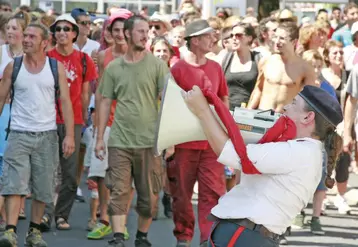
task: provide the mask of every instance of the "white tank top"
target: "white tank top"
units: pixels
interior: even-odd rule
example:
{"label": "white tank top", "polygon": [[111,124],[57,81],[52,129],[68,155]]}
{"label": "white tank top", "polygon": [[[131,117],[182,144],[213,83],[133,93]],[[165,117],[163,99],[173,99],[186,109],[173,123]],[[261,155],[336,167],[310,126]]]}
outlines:
{"label": "white tank top", "polygon": [[0,66],[0,79],[2,79],[4,71],[6,67],[9,63],[13,61],[13,58],[9,56],[8,51],[8,45],[5,44],[1,46],[2,53],[1,57]]}
{"label": "white tank top", "polygon": [[56,121],[55,94],[54,79],[50,66],[48,57],[47,56],[45,65],[41,72],[32,75],[26,68],[24,61],[21,67],[14,85],[14,91],[15,93],[11,110],[11,121],[10,130],[26,131],[35,132],[40,132],[52,130],[57,130]]}

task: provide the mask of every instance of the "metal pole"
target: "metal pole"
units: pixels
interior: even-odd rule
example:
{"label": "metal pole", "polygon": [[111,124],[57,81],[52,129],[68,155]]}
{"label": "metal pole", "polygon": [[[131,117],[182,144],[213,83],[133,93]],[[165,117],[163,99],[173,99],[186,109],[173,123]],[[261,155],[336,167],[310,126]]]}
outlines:
{"label": "metal pole", "polygon": [[212,14],[214,7],[214,0],[204,0],[202,4],[202,17],[203,19],[207,19],[211,16],[212,16],[213,12]]}
{"label": "metal pole", "polygon": [[286,0],[281,0],[280,9],[282,9],[286,8]]}
{"label": "metal pole", "polygon": [[66,0],[62,0],[62,12],[63,14],[66,13]]}

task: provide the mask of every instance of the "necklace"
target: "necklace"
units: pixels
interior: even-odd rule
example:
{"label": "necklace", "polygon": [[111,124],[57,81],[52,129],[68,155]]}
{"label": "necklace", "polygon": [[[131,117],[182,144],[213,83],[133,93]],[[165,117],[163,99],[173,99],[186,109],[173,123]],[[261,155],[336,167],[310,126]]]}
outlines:
{"label": "necklace", "polygon": [[15,54],[12,50],[10,46],[8,46],[9,51],[12,58],[16,57],[22,54],[22,50],[21,50],[17,53]]}

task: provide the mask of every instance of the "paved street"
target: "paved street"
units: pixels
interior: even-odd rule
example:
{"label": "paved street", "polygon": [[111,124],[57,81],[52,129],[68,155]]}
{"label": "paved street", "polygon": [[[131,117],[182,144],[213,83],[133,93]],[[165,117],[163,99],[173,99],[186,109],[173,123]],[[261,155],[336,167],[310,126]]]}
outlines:
{"label": "paved street", "polygon": [[[358,246],[358,207],[354,206],[355,211],[353,216],[346,216],[338,215],[336,210],[328,210],[328,216],[320,218],[327,235],[320,237],[316,237],[311,235],[308,228],[304,230],[293,232],[291,237],[288,238],[291,247],[305,246],[310,247],[349,247]],[[80,203],[75,204],[70,222],[73,228],[71,231],[55,231],[45,234],[45,239],[48,241],[49,247],[102,247],[106,246],[106,240],[92,241],[86,240],[86,233],[85,228],[87,223],[87,219],[89,215],[89,208],[88,204]],[[175,239],[172,234],[173,224],[171,220],[165,219],[162,214],[160,219],[153,223],[149,236],[149,238],[154,247],[171,247],[175,246]],[[351,187],[348,195],[352,205],[357,205],[358,199],[358,176],[352,174],[349,183]],[[131,234],[131,238],[128,242],[128,247],[134,247],[134,237],[136,229],[136,215],[133,209],[129,217],[128,229]],[[21,221],[19,227],[20,236],[18,241],[23,244],[24,234],[28,225],[28,221]],[[199,245],[198,232],[197,228],[192,246],[196,247]],[[306,211],[309,215],[312,211],[308,209]],[[27,207],[27,215],[29,215],[29,207]],[[87,188],[83,183],[82,188]]]}

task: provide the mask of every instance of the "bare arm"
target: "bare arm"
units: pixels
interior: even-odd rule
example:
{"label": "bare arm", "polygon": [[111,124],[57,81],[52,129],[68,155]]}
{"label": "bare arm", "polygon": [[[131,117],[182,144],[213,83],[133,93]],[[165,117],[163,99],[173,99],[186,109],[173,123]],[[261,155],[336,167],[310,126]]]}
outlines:
{"label": "bare arm", "polygon": [[260,103],[263,88],[265,79],[264,72],[264,66],[265,62],[263,61],[259,63],[259,73],[254,90],[253,91],[251,94],[247,107],[249,109],[257,109]]}
{"label": "bare arm", "polygon": [[62,117],[63,115],[66,131],[66,136],[69,136],[74,137],[74,115],[72,107],[72,103],[70,98],[69,89],[67,81],[64,67],[62,63],[58,62],[59,82],[60,93],[60,97],[62,109]]}
{"label": "bare arm", "polygon": [[[99,92],[99,87],[101,83],[104,70],[104,58],[105,52],[103,51],[101,51],[98,56],[98,73],[99,75],[97,87],[95,94],[95,103],[96,109],[99,105],[100,107],[100,103],[103,98],[101,94]],[[94,126],[98,127],[99,123],[99,114],[96,114],[94,121]]]}
{"label": "bare arm", "polygon": [[0,82],[0,116],[2,113],[3,108],[11,89],[11,79],[13,68],[13,61],[6,66],[6,67],[3,74],[3,77]]}
{"label": "bare arm", "polygon": [[318,81],[316,77],[316,74],[313,67],[309,64],[306,61],[305,63],[305,74],[302,83],[304,84],[301,86],[310,85],[320,87],[320,83]]}
{"label": "bare arm", "polygon": [[345,106],[344,111],[344,122],[343,141],[343,150],[346,152],[350,152],[352,141],[352,135],[351,133],[354,121],[356,117],[356,107],[358,99],[353,97],[349,94],[348,95]]}
{"label": "bare arm", "polygon": [[102,141],[103,139],[104,134],[105,130],[108,120],[110,112],[110,107],[113,99],[102,97],[102,101],[101,99],[99,106],[99,110],[97,111],[97,115],[99,115],[98,120],[98,126],[97,141]]}

